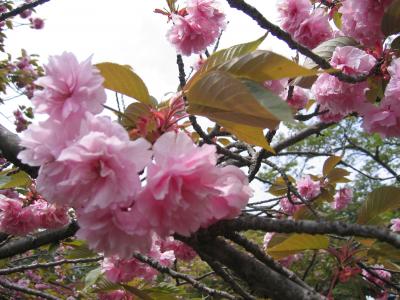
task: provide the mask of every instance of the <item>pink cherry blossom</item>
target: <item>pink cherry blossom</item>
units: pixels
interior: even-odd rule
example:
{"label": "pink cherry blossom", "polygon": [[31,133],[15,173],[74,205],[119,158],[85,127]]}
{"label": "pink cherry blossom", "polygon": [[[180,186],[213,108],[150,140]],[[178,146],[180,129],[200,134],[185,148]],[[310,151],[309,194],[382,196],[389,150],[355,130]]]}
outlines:
{"label": "pink cherry blossom", "polygon": [[389,222],[392,224],[390,228],[392,231],[396,232],[400,232],[400,218],[396,218],[394,219],[393,219]]}
{"label": "pink cherry blossom", "polygon": [[[315,96],[317,102],[325,108],[329,110],[331,114],[344,116],[354,111],[360,111],[366,102],[365,92],[368,90],[368,84],[365,82],[354,84],[347,83],[340,81],[335,77],[325,73],[319,76],[312,88],[312,92]],[[356,75],[366,74],[369,72],[376,62],[374,57],[354,47],[347,46],[335,49],[331,62],[333,66],[347,74]]]}
{"label": "pink cherry blossom", "polygon": [[391,103],[385,99],[384,99],[378,107],[371,104],[367,105],[363,108],[362,114],[363,118],[363,128],[366,132],[373,133],[378,133],[384,137],[395,137],[400,136],[400,116],[397,110],[398,108],[389,104]]}
{"label": "pink cherry blossom", "polygon": [[321,105],[320,107],[320,111],[321,113],[318,117],[322,123],[335,123],[340,121],[347,115],[340,113],[333,113],[328,109],[325,107]]}
{"label": "pink cherry blossom", "polygon": [[90,248],[98,252],[102,252],[107,256],[111,256],[116,255],[121,258],[129,258],[135,250],[145,253],[149,251],[153,243],[151,231],[145,228],[144,223],[144,216],[138,214],[136,210],[129,207],[119,207],[114,205],[107,208],[94,210],[89,212],[82,209],[77,211],[78,222],[80,227],[76,235],[78,238],[86,240]]}
{"label": "pink cherry blossom", "polygon": [[286,79],[282,79],[278,80],[269,80],[264,82],[263,85],[266,88],[277,95],[281,95],[285,90],[287,86],[288,82],[288,80]]}
{"label": "pink cherry blossom", "polygon": [[302,197],[304,197],[308,199],[310,199],[314,198],[320,194],[320,183],[311,179],[311,176],[307,175],[301,179],[296,182],[296,184],[298,191]]}
{"label": "pink cherry blossom", "polygon": [[178,52],[184,55],[190,55],[193,53],[199,53],[205,50],[210,45],[216,41],[221,31],[225,26],[225,16],[217,7],[216,1],[212,0],[189,0],[186,8],[187,14],[183,16],[176,14],[172,14],[171,17],[173,25],[167,34],[167,38],[176,48]]}
{"label": "pink cherry blossom", "polygon": [[62,122],[55,120],[49,119],[45,121],[30,125],[27,130],[23,131],[20,135],[20,145],[25,148],[18,154],[18,158],[24,163],[33,166],[40,166],[46,163],[52,162],[56,160],[64,148],[71,144],[75,138],[79,135],[79,124],[75,123],[69,124],[69,126],[65,126]]}
{"label": "pink cherry blossom", "polygon": [[305,107],[307,103],[309,98],[307,92],[303,89],[299,87],[294,87],[294,88],[292,97],[287,100],[287,102],[290,106],[299,110],[304,108]]}
{"label": "pink cherry blossom", "polygon": [[280,204],[281,210],[285,213],[289,215],[292,215],[298,211],[301,207],[299,200],[294,196],[292,196],[292,202],[286,197],[285,197],[280,200]]}
{"label": "pink cherry blossom", "polygon": [[67,210],[68,209],[60,207],[56,207],[50,204],[43,200],[39,199],[28,207],[33,211],[38,227],[43,228],[49,229],[58,228],[67,225],[70,221]]}
{"label": "pink cherry blossom", "polygon": [[141,186],[138,174],[144,168],[151,158],[150,144],[142,138],[130,142],[127,132],[118,124],[113,122],[107,117],[94,117],[87,114],[87,121],[83,124],[80,138],[73,144],[63,150],[56,161],[42,166],[37,180],[38,190],[47,201],[63,206],[68,205],[78,208],[85,206],[86,210],[105,208],[112,204],[124,203],[138,192]]}
{"label": "pink cherry blossom", "polygon": [[370,70],[375,66],[376,60],[373,56],[358,48],[351,46],[345,46],[336,48],[333,54],[331,61],[331,65],[336,68],[349,75],[357,75],[368,74]]}
{"label": "pink cherry blossom", "polygon": [[174,232],[187,236],[198,230],[200,226],[206,226],[213,222],[222,218],[232,218],[238,215],[247,202],[251,194],[247,180],[240,170],[234,167],[219,168],[215,166],[216,162],[215,147],[210,145],[196,146],[190,138],[184,133],[168,132],[161,136],[153,146],[154,156],[154,161],[148,168],[147,186],[144,191],[139,197],[135,205],[140,212],[147,217],[150,226],[162,239]]}
{"label": "pink cherry blossom", "polygon": [[310,12],[312,8],[311,2],[308,0],[281,0],[278,4],[278,9],[280,16],[280,24],[283,29],[293,35],[298,29],[300,24],[309,17]]}
{"label": "pink cherry blossom", "polygon": [[185,261],[190,261],[194,259],[197,255],[197,253],[189,246],[180,241],[176,240],[175,241],[173,237],[169,237],[164,240],[160,240],[160,248],[162,252],[169,251],[167,250],[172,250],[176,258]]}
{"label": "pink cherry blossom", "polygon": [[393,1],[391,0],[365,0],[361,1],[357,0],[346,0],[341,2],[342,6],[338,9],[341,14],[342,25],[341,30],[344,35],[353,37],[362,43],[367,46],[373,47],[380,44],[384,37],[381,31],[381,23],[385,8]]}
{"label": "pink cherry blossom", "polygon": [[362,270],[362,274],[365,278],[379,286],[384,286],[384,283],[380,278],[388,280],[390,280],[391,276],[391,273],[383,269],[386,268],[382,265],[374,265],[372,266],[371,267],[371,271],[373,271],[377,276],[372,275],[371,273],[364,269]]}
{"label": "pink cherry blossom", "polygon": [[1,195],[0,196],[0,227],[1,231],[14,235],[25,235],[32,232],[33,230],[37,229],[37,225],[35,217],[33,211],[29,209],[23,207],[22,202],[19,200],[7,198]]}
{"label": "pink cherry blossom", "polygon": [[[128,282],[135,278],[142,278],[148,281],[152,281],[158,273],[158,271],[134,258],[125,259],[121,259],[115,256],[111,257],[106,257],[102,264],[102,270],[108,280],[115,283]],[[175,260],[174,252],[172,250],[168,250],[163,252],[162,253],[159,245],[154,241],[152,247],[148,254],[149,257],[157,261],[162,265],[168,267],[172,266]]]}
{"label": "pink cherry blossom", "polygon": [[201,19],[206,20],[211,23],[217,24],[222,29],[225,25],[225,16],[218,7],[218,2],[214,0],[187,0],[186,10],[189,16],[191,16],[197,19]]}
{"label": "pink cherry blossom", "polygon": [[62,121],[68,119],[69,123],[78,122],[86,112],[90,112],[94,114],[100,113],[103,109],[102,105],[106,100],[106,95],[102,85],[103,79],[98,70],[91,63],[90,58],[85,61],[80,63],[72,53],[65,52],[59,56],[53,56],[49,58],[49,63],[45,66],[46,76],[39,78],[35,83],[45,89],[36,94],[32,101],[35,107],[35,111],[39,113],[47,113],[52,119],[56,119]]}
{"label": "pink cherry blossom", "polygon": [[332,30],[329,24],[328,17],[324,12],[323,9],[317,9],[300,24],[298,28],[292,33],[295,40],[307,47],[314,48],[323,42],[329,39],[333,36]]}
{"label": "pink cherry blossom", "polygon": [[348,188],[342,188],[336,193],[334,197],[334,201],[332,204],[332,208],[333,208],[338,211],[343,210],[350,202],[352,200],[353,194],[352,190]]}

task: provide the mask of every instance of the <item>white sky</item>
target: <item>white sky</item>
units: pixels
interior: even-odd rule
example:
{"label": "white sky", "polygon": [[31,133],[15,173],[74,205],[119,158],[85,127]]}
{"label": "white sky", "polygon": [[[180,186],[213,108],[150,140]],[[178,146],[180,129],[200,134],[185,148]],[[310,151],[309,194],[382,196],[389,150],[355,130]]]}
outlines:
{"label": "white sky", "polygon": [[[46,62],[49,55],[61,54],[64,50],[75,53],[81,61],[92,54],[94,63],[107,61],[131,65],[137,74],[142,77],[148,87],[151,94],[159,100],[165,93],[175,91],[178,85],[176,59],[176,52],[164,37],[169,27],[164,16],[153,13],[153,9],[166,7],[166,0],[161,0],[53,0],[37,8],[37,15],[46,19],[45,28],[41,30],[32,30],[27,26],[18,28],[9,32],[5,50],[17,56],[22,47],[32,54],[39,54],[42,62]],[[255,22],[245,15],[238,11],[229,7],[224,0],[220,0],[221,5],[227,16],[229,23],[221,39],[220,49],[259,38],[265,31],[259,28]],[[248,0],[249,4],[256,6],[268,19],[276,23],[277,19],[276,8],[276,0]],[[261,47],[288,56],[292,54],[285,44],[269,35]],[[1,112],[12,119],[12,112],[16,106],[17,101],[11,101],[5,106],[1,106]],[[13,130],[12,123],[0,115],[0,122]],[[184,58],[188,67],[194,61],[194,57]],[[183,0],[177,3],[185,4]]]}

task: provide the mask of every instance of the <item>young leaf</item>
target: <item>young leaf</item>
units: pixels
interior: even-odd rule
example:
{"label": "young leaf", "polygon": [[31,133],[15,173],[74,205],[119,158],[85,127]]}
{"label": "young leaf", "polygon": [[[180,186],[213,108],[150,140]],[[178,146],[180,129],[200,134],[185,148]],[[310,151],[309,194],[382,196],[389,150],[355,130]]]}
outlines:
{"label": "young leaf", "polygon": [[220,50],[216,52],[209,57],[207,59],[200,69],[200,70],[195,73],[186,85],[186,89],[189,89],[201,76],[203,74],[214,69],[216,67],[236,57],[238,57],[256,50],[261,43],[266,39],[267,33],[260,38],[256,40],[247,43],[235,45],[229,48]]}
{"label": "young leaf", "polygon": [[146,104],[138,102],[136,102],[129,105],[124,112],[121,118],[121,124],[126,128],[132,128],[136,127],[136,123],[138,118],[141,116],[145,116],[149,114],[150,112],[150,106]]}
{"label": "young leaf", "polygon": [[239,77],[248,79],[259,82],[263,82],[267,80],[273,80],[285,78],[291,78],[299,76],[312,76],[318,74],[317,70],[308,69],[299,65],[293,61],[272,52],[264,50],[257,50],[233,59],[217,67],[216,69],[224,71]]}
{"label": "young leaf", "polygon": [[272,153],[275,154],[275,150],[271,147],[264,136],[262,128],[254,127],[243,125],[236,124],[232,122],[226,121],[219,121],[219,125],[223,126],[227,131],[235,135],[239,139],[247,143],[254,145],[259,146]]}
{"label": "young leaf", "polygon": [[357,222],[359,224],[378,224],[382,221],[379,216],[390,209],[400,208],[400,188],[392,186],[384,186],[376,189],[370,193],[368,195],[366,199],[363,203],[359,211]]}
{"label": "young leaf", "polygon": [[[19,171],[16,173],[8,176],[0,175],[0,189],[6,189],[18,187],[25,187],[29,185],[30,185],[31,181],[32,181],[28,174],[23,171]],[[4,178],[2,177],[5,177],[9,179],[7,180]],[[12,172],[12,170],[9,171]]]}
{"label": "young leaf", "polygon": [[335,156],[331,156],[324,162],[323,169],[323,176],[328,176],[329,174],[341,160],[341,157]]}
{"label": "young leaf", "polygon": [[400,0],[393,0],[391,4],[387,8],[384,15],[382,19],[381,28],[382,31],[386,37],[393,34],[400,32]]}
{"label": "young leaf", "polygon": [[133,98],[143,103],[151,105],[153,104],[147,88],[142,79],[136,74],[127,66],[117,64],[108,62],[105,62],[94,65],[99,69],[101,74],[104,78],[104,87],[106,88]]}
{"label": "young leaf", "polygon": [[267,249],[268,254],[277,259],[299,252],[306,250],[312,250],[327,249],[329,245],[329,238],[323,235],[296,234],[292,234],[286,239],[280,243],[271,247]]}
{"label": "young leaf", "polygon": [[218,71],[211,71],[203,76],[200,80],[195,83],[187,93],[187,97],[189,105],[188,112],[194,114],[205,116],[217,122],[222,121],[227,121],[254,127],[275,129],[280,122],[279,118],[265,108],[262,101],[258,101],[251,93],[247,87],[239,80],[227,73]]}

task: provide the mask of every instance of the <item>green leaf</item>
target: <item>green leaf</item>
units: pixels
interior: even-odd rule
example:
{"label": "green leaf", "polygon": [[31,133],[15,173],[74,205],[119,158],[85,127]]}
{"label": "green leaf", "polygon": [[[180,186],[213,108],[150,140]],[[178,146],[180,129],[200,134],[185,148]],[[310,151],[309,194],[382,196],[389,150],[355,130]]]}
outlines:
{"label": "green leaf", "polygon": [[247,43],[235,45],[229,48],[220,50],[216,52],[209,57],[207,59],[200,69],[195,73],[189,81],[186,86],[187,89],[195,83],[201,76],[203,74],[214,69],[218,66],[234,58],[238,57],[256,50],[261,43],[266,39],[267,33],[260,38],[256,40]]}
{"label": "green leaf", "polygon": [[307,250],[312,250],[327,249],[329,245],[329,239],[327,236],[321,235],[297,234],[291,234],[290,236],[281,242],[267,249],[268,254],[277,259],[285,257],[294,253],[301,252]]}
{"label": "green leaf", "polygon": [[363,203],[360,209],[358,216],[357,223],[360,224],[370,224],[374,225],[382,222],[380,216],[383,213],[391,209],[395,209],[400,208],[400,188],[392,186],[386,186],[384,187],[380,187],[369,193],[366,199]]}
{"label": "green leaf", "polygon": [[85,285],[84,290],[87,290],[91,288],[97,281],[102,274],[101,267],[99,267],[90,271],[85,277]]}
{"label": "green leaf", "polygon": [[333,15],[333,21],[336,26],[340,31],[342,27],[342,14],[337,11],[335,11]]}
{"label": "green leaf", "polygon": [[393,34],[400,32],[400,0],[393,0],[389,6],[387,8],[382,19],[381,28],[382,31],[386,37]]}
{"label": "green leaf", "polygon": [[108,62],[102,63],[94,65],[99,69],[101,74],[105,80],[103,84],[105,88],[106,88],[133,98],[143,103],[151,105],[153,104],[147,88],[142,79],[136,74],[131,70],[129,66],[112,63]]}
{"label": "green leaf", "polygon": [[371,257],[376,259],[381,258],[393,261],[400,261],[400,249],[394,247],[389,244],[381,242],[375,242],[370,248],[367,253],[367,257]]}
{"label": "green leaf", "polygon": [[[23,171],[17,171],[19,172],[13,174],[4,176],[5,175],[0,175],[0,189],[6,189],[18,187],[25,187],[31,184],[32,181],[29,175]],[[13,169],[5,172],[8,172],[5,174],[9,174],[15,171],[15,169]],[[4,177],[8,177],[8,181],[4,178]]]}
{"label": "green leaf", "polygon": [[[349,46],[353,46],[357,47],[361,45],[357,41],[352,38],[348,37],[338,37],[326,41],[322,43],[312,50],[316,54],[328,61],[332,58],[333,53],[337,47]],[[309,77],[299,77],[294,80],[293,84],[300,86],[304,88],[310,88],[317,78],[317,76],[311,76]],[[319,66],[311,59],[307,58],[304,62],[303,66],[308,69],[319,69]]]}
{"label": "green leaf", "polygon": [[323,176],[325,177],[329,175],[329,174],[341,160],[341,157],[337,156],[331,156],[324,162],[323,169]]}
{"label": "green leaf", "polygon": [[227,121],[249,126],[274,129],[280,123],[279,119],[263,107],[252,95],[245,85],[239,80],[227,73],[218,71],[211,71],[205,75],[200,80],[196,82],[188,92],[187,97],[189,105],[188,112],[192,114],[201,115],[209,118],[215,121]]}
{"label": "green leaf", "polygon": [[293,61],[275,53],[265,50],[257,50],[233,59],[215,68],[218,70],[224,71],[239,77],[259,82],[263,82],[267,80],[273,80],[285,78],[291,78],[299,76],[311,76],[316,75],[319,71],[308,69],[299,65]]}
{"label": "green leaf", "polygon": [[[227,121],[222,121],[218,121],[219,125],[223,126],[225,130],[235,135],[238,139],[250,144],[254,145],[259,146],[272,153],[275,154],[275,150],[270,146],[265,137],[263,133],[263,129],[261,128],[242,125]],[[217,140],[220,141],[221,139]]]}
{"label": "green leaf", "polygon": [[[66,251],[65,256],[66,258],[71,259],[85,258],[92,257],[96,256],[97,254],[93,251],[89,249],[87,244],[84,242],[81,244],[77,243],[77,245],[76,245],[72,243],[63,243],[73,247],[73,249]],[[79,241],[77,242],[81,242],[83,241]]]}

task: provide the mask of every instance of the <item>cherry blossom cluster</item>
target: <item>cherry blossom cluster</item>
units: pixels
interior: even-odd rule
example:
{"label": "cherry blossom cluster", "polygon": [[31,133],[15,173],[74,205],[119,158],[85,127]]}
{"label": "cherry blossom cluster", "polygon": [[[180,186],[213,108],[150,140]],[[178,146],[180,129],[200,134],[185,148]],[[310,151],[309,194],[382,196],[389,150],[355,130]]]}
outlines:
{"label": "cherry blossom cluster", "polygon": [[[197,147],[186,133],[171,131],[160,136],[153,145],[141,137],[132,141],[124,128],[107,117],[97,115],[103,110],[102,104],[107,100],[99,72],[89,60],[79,63],[72,53],[64,53],[60,56],[52,56],[45,68],[46,76],[39,78],[35,83],[44,89],[35,94],[32,100],[35,112],[47,115],[47,119],[31,125],[21,135],[21,145],[26,148],[17,156],[25,163],[40,167],[37,183],[39,192],[49,201],[60,207],[71,207],[75,209],[80,227],[77,236],[87,241],[91,248],[108,256],[116,255],[120,258],[129,258],[133,251],[149,252],[154,245],[154,236],[164,239],[175,233],[186,236],[219,220],[237,217],[252,195],[247,178],[239,168],[231,166],[216,167],[217,158],[215,146],[209,145]],[[138,174],[146,168],[146,179],[144,187]]]}
{"label": "cherry blossom cluster", "polygon": [[290,33],[295,40],[307,47],[314,48],[322,42],[327,40],[333,37],[331,26],[330,26],[328,17],[322,8],[313,9],[312,3],[308,0],[281,0],[278,5],[278,10],[280,14],[280,23],[282,28],[289,33]]}
{"label": "cherry blossom cluster", "polygon": [[[108,280],[115,283],[119,283],[128,282],[135,278],[141,278],[145,280],[150,282],[154,280],[158,273],[158,271],[146,264],[141,262],[134,258],[126,259],[121,259],[115,256],[113,257],[105,258],[102,264],[102,271],[105,275]],[[175,258],[174,251],[172,250],[162,251],[160,247],[159,242],[155,241],[154,242],[148,254],[149,257],[159,262],[163,266],[169,267],[173,265]]]}
{"label": "cherry blossom cluster", "polygon": [[0,231],[13,235],[18,235],[22,236],[31,233],[40,228],[47,229],[52,229],[61,227],[69,223],[69,219],[67,209],[58,207],[52,204],[50,204],[41,197],[30,197],[29,192],[25,199],[21,198],[18,193],[10,189],[0,191]]}
{"label": "cherry blossom cluster", "polygon": [[[306,201],[311,201],[317,198],[321,193],[321,188],[323,188],[323,184],[319,181],[313,180],[308,174],[302,178],[296,181],[296,187],[299,194]],[[353,191],[349,188],[340,188],[334,196],[333,202],[331,203],[331,207],[337,211],[343,210],[351,202],[353,195]],[[290,217],[294,215],[299,210],[304,207],[304,203],[294,195],[292,195],[290,200],[286,197],[280,198],[280,205],[281,211]]]}
{"label": "cherry blossom cluster", "polygon": [[169,16],[173,24],[167,34],[167,38],[176,48],[179,53],[189,56],[194,53],[199,53],[205,51],[207,47],[215,43],[222,30],[225,26],[225,16],[217,7],[217,2],[214,0],[187,0],[186,4],[186,8],[178,12],[172,12]]}
{"label": "cherry blossom cluster", "polygon": [[345,0],[340,2],[342,4],[338,11],[338,12],[342,14],[341,19],[342,24],[341,31],[343,35],[352,37],[367,47],[380,47],[384,38],[381,28],[381,22],[386,8],[390,5],[393,0],[365,0],[361,1],[355,0]]}

